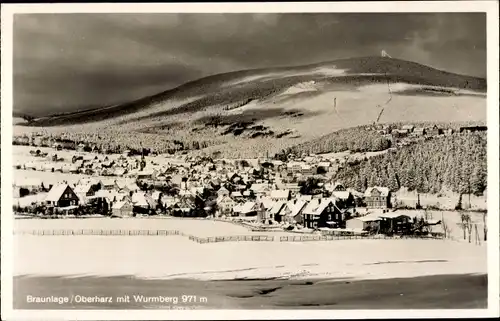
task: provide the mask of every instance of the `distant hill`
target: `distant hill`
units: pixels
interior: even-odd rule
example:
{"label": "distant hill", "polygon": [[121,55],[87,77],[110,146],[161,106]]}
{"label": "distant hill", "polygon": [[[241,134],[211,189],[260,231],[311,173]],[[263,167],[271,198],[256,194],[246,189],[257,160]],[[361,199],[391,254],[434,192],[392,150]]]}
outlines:
{"label": "distant hill", "polygon": [[172,135],[183,139],[202,140],[208,138],[217,141],[207,151],[242,149],[266,151],[279,149],[330,133],[335,130],[378,122],[383,123],[406,121],[480,121],[486,118],[486,79],[455,74],[439,70],[417,63],[386,57],[362,57],[345,59],[303,66],[273,68],[239,71],[215,75],[189,82],[176,88],[124,104],[35,119],[24,126],[49,128],[56,126],[54,130],[66,130],[70,127],[82,132],[99,130],[106,131],[162,135],[161,137]]}

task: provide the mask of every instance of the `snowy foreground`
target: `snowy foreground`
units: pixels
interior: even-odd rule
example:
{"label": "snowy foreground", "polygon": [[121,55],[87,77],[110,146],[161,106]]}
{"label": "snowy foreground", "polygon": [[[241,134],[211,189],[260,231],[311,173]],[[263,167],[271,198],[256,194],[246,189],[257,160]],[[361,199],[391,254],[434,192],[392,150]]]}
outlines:
{"label": "snowy foreground", "polygon": [[487,273],[487,260],[486,247],[452,241],[395,239],[391,240],[347,240],[294,243],[268,242],[237,242],[198,244],[180,236],[42,236],[16,235],[14,239],[14,275],[53,276],[108,276],[129,275],[149,279],[167,279],[184,278],[204,280],[216,280],[250,278],[314,279],[334,278],[381,279],[451,274]]}

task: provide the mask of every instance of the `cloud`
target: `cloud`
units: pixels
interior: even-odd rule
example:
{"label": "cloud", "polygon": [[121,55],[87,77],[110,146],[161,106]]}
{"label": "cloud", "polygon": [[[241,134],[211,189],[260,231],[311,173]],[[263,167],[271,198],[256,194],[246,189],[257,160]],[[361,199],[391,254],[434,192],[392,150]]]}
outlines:
{"label": "cloud", "polygon": [[193,79],[213,74],[243,69],[304,64],[356,56],[378,55],[383,48],[394,57],[411,60],[454,72],[482,76],[486,74],[486,48],[485,15],[468,13],[414,14],[389,13],[377,14],[359,13],[249,14],[212,14],[153,13],[149,14],[68,14],[16,15],[14,22],[14,109],[39,115],[59,111],[68,111],[83,107],[120,103],[171,88]]}

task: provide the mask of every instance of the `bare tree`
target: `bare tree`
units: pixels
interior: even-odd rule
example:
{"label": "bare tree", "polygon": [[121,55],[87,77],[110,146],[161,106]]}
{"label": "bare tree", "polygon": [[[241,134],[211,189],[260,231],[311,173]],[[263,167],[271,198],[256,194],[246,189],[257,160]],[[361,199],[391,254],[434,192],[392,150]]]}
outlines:
{"label": "bare tree", "polygon": [[447,222],[444,220],[443,213],[442,216],[441,222],[444,235],[444,239],[449,238],[450,238],[451,230],[452,232],[451,226],[449,226]]}
{"label": "bare tree", "polygon": [[484,237],[484,241],[487,241],[487,233],[488,229],[486,217],[487,213],[488,212],[484,212],[482,216],[483,218],[483,227]]}
{"label": "bare tree", "polygon": [[468,239],[469,243],[471,243],[472,228],[473,228],[472,220],[470,214],[462,212],[461,215],[461,224],[460,224],[463,231],[464,240]]}

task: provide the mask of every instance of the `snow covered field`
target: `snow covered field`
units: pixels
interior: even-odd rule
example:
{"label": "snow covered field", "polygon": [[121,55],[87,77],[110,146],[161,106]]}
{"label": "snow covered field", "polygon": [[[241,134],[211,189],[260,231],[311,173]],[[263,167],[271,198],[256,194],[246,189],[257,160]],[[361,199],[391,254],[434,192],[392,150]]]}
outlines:
{"label": "snow covered field", "polygon": [[67,219],[19,219],[14,221],[14,229],[20,231],[25,230],[70,230],[91,229],[114,230],[177,230],[183,233],[200,237],[222,236],[245,235],[273,235],[277,237],[284,235],[298,235],[293,233],[281,232],[264,233],[253,232],[242,226],[226,222],[215,221],[207,219],[183,219],[167,217],[161,218],[129,218],[121,219],[109,217],[105,218]]}
{"label": "snow covered field", "polygon": [[155,279],[167,279],[184,278],[204,280],[246,278],[322,279],[353,277],[357,279],[381,279],[451,274],[487,273],[486,247],[452,241],[395,239],[391,240],[350,240],[323,242],[288,243],[274,242],[238,242],[199,244],[179,236],[160,237],[152,236],[37,236],[21,235],[14,238],[14,275],[49,276],[106,276],[133,275],[140,278]]}

